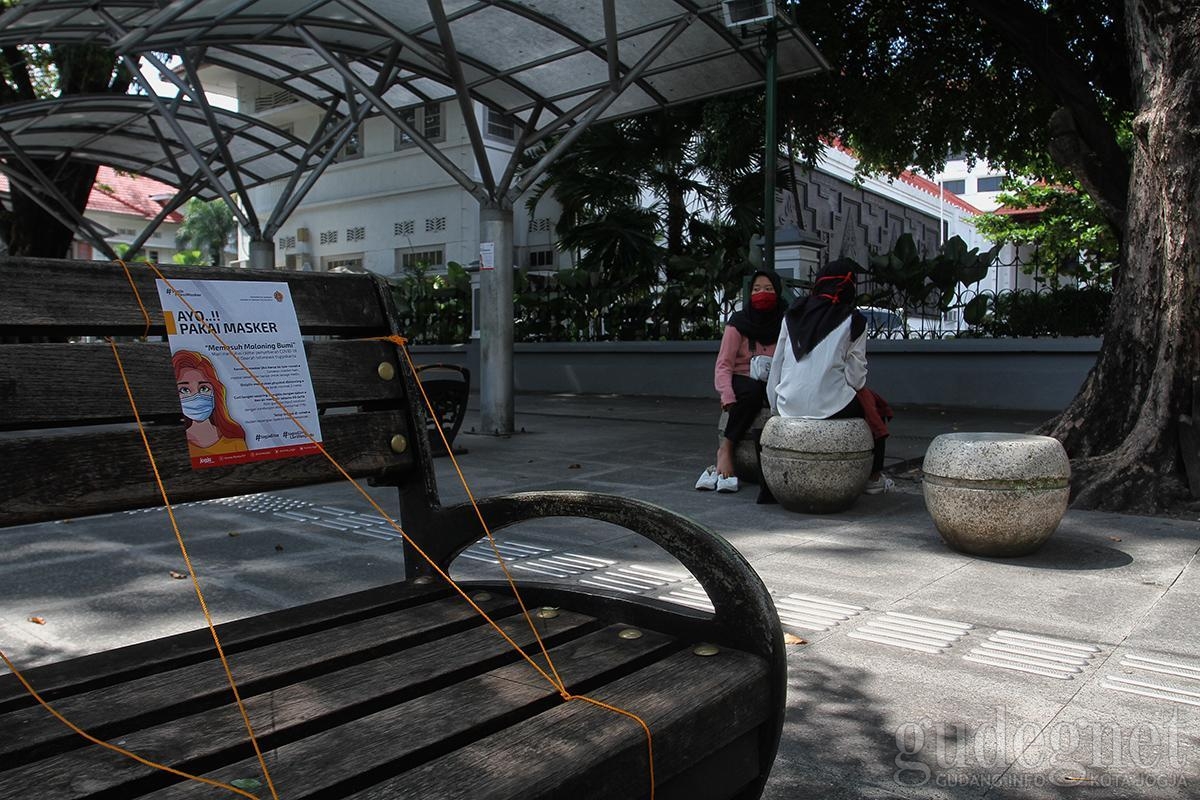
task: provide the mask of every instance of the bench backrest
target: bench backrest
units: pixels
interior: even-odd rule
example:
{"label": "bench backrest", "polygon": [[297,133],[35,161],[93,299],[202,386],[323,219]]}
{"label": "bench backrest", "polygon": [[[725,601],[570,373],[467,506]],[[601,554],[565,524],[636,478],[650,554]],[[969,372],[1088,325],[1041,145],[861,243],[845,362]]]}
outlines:
{"label": "bench backrest", "polygon": [[[111,348],[103,337],[114,337],[164,483],[173,503],[250,493],[341,479],[331,464],[321,454],[197,470],[191,468],[154,272],[145,264],[128,267],[153,324],[145,341],[146,320],[121,265],[95,262],[0,258],[0,527],[163,504]],[[391,298],[385,283],[373,276],[162,266],[166,279],[252,280],[288,283],[302,332],[320,418],[323,446],[353,475],[391,484],[416,483],[422,500],[437,503],[422,406],[409,365],[394,343],[366,339],[394,334]]]}

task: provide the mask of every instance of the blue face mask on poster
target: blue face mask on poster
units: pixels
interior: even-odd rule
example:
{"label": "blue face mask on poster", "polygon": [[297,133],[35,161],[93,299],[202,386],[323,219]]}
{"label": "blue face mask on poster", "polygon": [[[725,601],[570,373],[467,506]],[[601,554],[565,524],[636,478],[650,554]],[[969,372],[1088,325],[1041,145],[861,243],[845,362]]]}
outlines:
{"label": "blue face mask on poster", "polygon": [[189,397],[181,399],[181,404],[184,415],[189,419],[195,421],[204,421],[210,417],[214,408],[215,400],[213,394],[196,394]]}

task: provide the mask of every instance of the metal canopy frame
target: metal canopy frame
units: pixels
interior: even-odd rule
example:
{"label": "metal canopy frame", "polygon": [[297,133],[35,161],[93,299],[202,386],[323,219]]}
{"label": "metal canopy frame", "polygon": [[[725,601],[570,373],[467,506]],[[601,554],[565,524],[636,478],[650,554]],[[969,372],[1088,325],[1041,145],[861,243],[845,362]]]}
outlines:
{"label": "metal canopy frame", "polygon": [[[60,142],[53,155],[113,164],[181,187],[175,208],[185,194],[226,199],[249,234],[252,266],[273,266],[273,237],[366,117],[384,116],[480,203],[481,241],[494,242],[497,265],[512,262],[512,205],[590,125],[763,85],[768,75],[759,37],[728,28],[715,0],[243,0],[24,0],[0,15],[0,47],[40,43],[100,44],[114,50],[149,95],[153,92],[138,68],[140,60],[152,65],[191,102],[154,97],[104,98],[110,112],[140,113],[149,132],[118,121],[86,142]],[[235,126],[206,100],[202,80],[223,71],[248,76],[279,88],[325,112],[315,134],[305,143],[290,138],[258,157],[287,155],[291,169],[253,171],[254,158],[242,158],[233,148],[256,134],[286,135],[263,124]],[[512,432],[512,274],[507,268],[481,275],[482,431]],[[477,175],[462,169],[404,119],[406,111],[433,102],[456,102],[463,114]],[[829,64],[795,23],[780,16],[775,22],[774,77],[781,82],[830,69]],[[513,152],[497,180],[473,103],[512,118],[519,131]],[[17,147],[39,147],[21,137],[53,129],[53,112],[23,127],[12,109],[0,108],[0,156],[12,167]],[[250,188],[272,181],[284,183],[268,219],[260,220],[251,203]],[[530,169],[519,168],[524,152],[558,136]],[[114,143],[133,140],[155,155],[137,158]],[[157,56],[163,52],[181,58],[185,68],[175,72]],[[75,107],[86,100],[67,98],[56,102]],[[196,140],[193,128],[200,123],[208,130]]]}
{"label": "metal canopy frame", "polygon": [[[509,201],[540,176],[539,168],[526,172],[520,185],[493,177],[471,101],[515,118],[524,128],[526,148],[569,129],[762,84],[766,65],[757,40],[726,28],[718,3],[671,0],[524,3],[507,0],[430,0],[426,3],[387,0],[203,0],[25,0],[0,17],[0,45],[50,41],[105,44],[123,56],[157,60],[152,53],[174,53],[192,64],[198,54],[207,65],[219,66],[273,83],[306,101],[348,117],[355,102],[367,105],[365,115],[384,115],[408,134],[397,112],[430,102],[455,101],[462,107],[479,176],[453,175],[473,195],[496,202]],[[779,80],[787,80],[829,68],[801,29],[781,18],[778,28]],[[186,81],[158,64],[165,78],[203,105],[198,76],[189,68]],[[412,137],[434,159],[436,147]]]}

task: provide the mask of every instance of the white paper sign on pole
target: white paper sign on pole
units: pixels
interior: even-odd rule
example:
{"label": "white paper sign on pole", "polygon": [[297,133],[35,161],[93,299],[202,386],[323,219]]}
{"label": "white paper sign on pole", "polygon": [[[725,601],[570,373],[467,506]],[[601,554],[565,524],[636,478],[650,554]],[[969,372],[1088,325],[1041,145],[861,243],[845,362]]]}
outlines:
{"label": "white paper sign on pole", "polygon": [[495,268],[495,246],[494,242],[480,242],[480,270],[491,270]]}
{"label": "white paper sign on pole", "polygon": [[[321,438],[316,402],[297,318],[286,282],[194,280],[172,280],[170,286],[160,278],[157,285],[164,314],[179,397],[185,419],[187,441],[193,469],[199,469],[318,453],[318,446],[297,426],[298,421],[318,443]],[[293,421],[249,373],[258,378],[287,409]]]}

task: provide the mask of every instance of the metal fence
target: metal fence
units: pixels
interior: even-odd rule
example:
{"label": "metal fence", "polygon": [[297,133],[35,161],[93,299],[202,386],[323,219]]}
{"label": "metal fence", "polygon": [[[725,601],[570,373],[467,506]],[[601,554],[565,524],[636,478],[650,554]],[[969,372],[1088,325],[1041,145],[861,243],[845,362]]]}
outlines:
{"label": "metal fence", "polygon": [[[1101,336],[1111,300],[1111,289],[1103,283],[1088,283],[1043,272],[1034,256],[993,263],[984,279],[968,286],[956,285],[952,297],[944,298],[934,291],[921,302],[876,281],[869,271],[858,278],[859,307],[867,318],[869,337],[881,339],[938,339],[958,337]],[[516,342],[702,340],[719,340],[729,315],[740,306],[749,292],[748,276],[738,285],[686,291],[677,286],[625,287],[619,290],[596,283],[564,285],[553,274],[527,275],[514,299],[514,338]],[[441,288],[404,305],[412,331],[421,331],[421,343],[447,343],[467,341],[471,328],[468,291]],[[811,275],[784,281],[790,296],[803,296],[812,284]]]}

